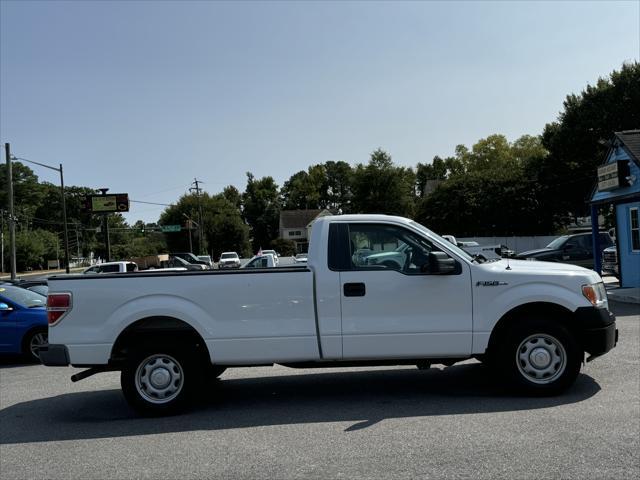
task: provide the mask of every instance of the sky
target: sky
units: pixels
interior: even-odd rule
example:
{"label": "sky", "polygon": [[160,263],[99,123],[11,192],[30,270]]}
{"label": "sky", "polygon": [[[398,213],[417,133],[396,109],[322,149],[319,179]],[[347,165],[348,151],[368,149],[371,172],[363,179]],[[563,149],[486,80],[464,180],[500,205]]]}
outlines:
{"label": "sky", "polygon": [[[215,194],[230,184],[244,191],[247,171],[258,177],[271,175],[280,186],[294,173],[329,160],[366,164],[372,151],[380,147],[390,153],[397,165],[412,166],[453,154],[456,144],[470,145],[491,134],[502,133],[511,141],[524,134],[540,134],[546,123],[556,120],[566,94],[577,93],[624,63],[640,59],[640,1],[571,2],[323,2],[23,1],[0,0],[0,142],[10,142],[13,155],[65,168],[65,183],[128,193],[132,201],[174,203],[197,177],[205,191]],[[133,202],[126,220],[155,222],[165,207]],[[58,182],[57,173],[30,164],[41,180]]]}

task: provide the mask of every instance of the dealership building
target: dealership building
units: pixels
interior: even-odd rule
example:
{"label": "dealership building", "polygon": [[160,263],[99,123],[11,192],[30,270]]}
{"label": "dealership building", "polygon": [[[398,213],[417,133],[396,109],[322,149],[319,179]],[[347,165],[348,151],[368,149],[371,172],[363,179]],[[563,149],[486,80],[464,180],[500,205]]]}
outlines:
{"label": "dealership building", "polygon": [[[590,199],[594,248],[594,252],[600,251],[597,220],[599,210],[613,206],[615,211],[617,260],[621,288],[640,287],[640,130],[628,130],[614,133],[610,143],[611,146],[602,165],[598,169],[598,178]],[[598,272],[602,269],[600,256],[595,255],[595,267]]]}

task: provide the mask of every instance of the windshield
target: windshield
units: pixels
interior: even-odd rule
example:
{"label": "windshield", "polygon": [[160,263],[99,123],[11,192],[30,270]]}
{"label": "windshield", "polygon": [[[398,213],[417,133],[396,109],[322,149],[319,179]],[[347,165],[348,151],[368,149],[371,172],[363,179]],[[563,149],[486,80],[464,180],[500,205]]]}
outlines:
{"label": "windshield", "polygon": [[224,253],[221,255],[221,259],[233,259],[238,258],[238,255],[234,253]]}
{"label": "windshield", "polygon": [[0,302],[4,296],[4,298],[20,306],[29,308],[46,306],[46,298],[42,295],[19,287],[7,286],[0,286]]}
{"label": "windshield", "polygon": [[180,257],[174,257],[173,260],[177,263],[183,266],[188,265],[190,263]]}
{"label": "windshield", "polygon": [[559,249],[565,242],[568,238],[568,237],[569,236],[566,235],[559,237],[548,244],[546,248],[555,249]]}
{"label": "windshield", "polygon": [[461,257],[469,261],[473,261],[473,257],[463,250],[458,247],[422,225],[414,221],[409,223],[428,237],[436,239],[446,246],[446,248],[452,251]]}

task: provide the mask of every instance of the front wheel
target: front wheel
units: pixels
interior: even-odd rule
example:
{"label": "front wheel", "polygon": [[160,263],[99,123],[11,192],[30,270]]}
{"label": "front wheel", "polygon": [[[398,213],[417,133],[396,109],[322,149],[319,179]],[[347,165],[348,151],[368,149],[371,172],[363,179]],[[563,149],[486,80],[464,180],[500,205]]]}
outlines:
{"label": "front wheel", "polygon": [[196,378],[197,370],[192,359],[185,353],[168,349],[162,349],[157,351],[145,351],[134,354],[126,363],[121,373],[121,386],[125,397],[129,404],[141,414],[153,416],[174,414],[182,410],[187,406],[191,396],[191,392],[198,382]]}
{"label": "front wheel", "polygon": [[499,365],[510,381],[518,388],[526,393],[537,395],[553,395],[561,392],[573,384],[578,375],[583,357],[583,353],[576,340],[564,326],[553,322],[530,320],[512,329],[509,333],[500,350]]}

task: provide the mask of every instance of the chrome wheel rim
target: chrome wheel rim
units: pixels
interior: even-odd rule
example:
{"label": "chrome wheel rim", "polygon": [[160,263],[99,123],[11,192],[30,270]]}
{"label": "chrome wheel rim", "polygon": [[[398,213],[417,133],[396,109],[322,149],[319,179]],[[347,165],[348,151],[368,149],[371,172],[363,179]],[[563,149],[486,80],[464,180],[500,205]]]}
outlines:
{"label": "chrome wheel rim", "polygon": [[39,351],[40,347],[48,343],[48,334],[43,332],[39,332],[32,336],[29,345],[30,351],[33,357],[39,360]]}
{"label": "chrome wheel rim", "polygon": [[163,354],[155,354],[148,357],[141,362],[136,370],[135,379],[135,385],[138,392],[142,398],[151,403],[158,404],[162,404],[169,403],[177,397],[183,388],[184,382],[184,375],[182,367],[179,362],[169,355]]}
{"label": "chrome wheel rim", "polygon": [[516,361],[519,371],[528,381],[542,385],[551,383],[561,376],[566,369],[567,355],[564,347],[561,342],[552,336],[542,333],[531,335],[521,342],[516,352]]}

